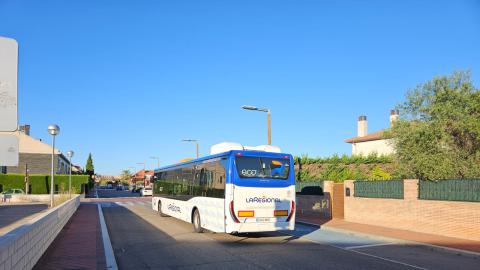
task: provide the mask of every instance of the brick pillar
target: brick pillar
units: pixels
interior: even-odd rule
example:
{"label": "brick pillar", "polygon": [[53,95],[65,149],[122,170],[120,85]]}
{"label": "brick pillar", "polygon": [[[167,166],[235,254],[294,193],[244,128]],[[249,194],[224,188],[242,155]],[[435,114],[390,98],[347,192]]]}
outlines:
{"label": "brick pillar", "polygon": [[350,190],[350,197],[353,197],[354,195],[354,180],[346,180],[344,181],[344,185],[345,191],[348,187]]}
{"label": "brick pillar", "polygon": [[418,200],[418,194],[419,190],[418,186],[419,180],[417,179],[405,179],[404,182],[404,200],[412,201],[414,200]]}
{"label": "brick pillar", "polygon": [[324,181],[323,189],[324,193],[327,193],[332,194],[333,190],[333,186],[334,182],[332,181]]}

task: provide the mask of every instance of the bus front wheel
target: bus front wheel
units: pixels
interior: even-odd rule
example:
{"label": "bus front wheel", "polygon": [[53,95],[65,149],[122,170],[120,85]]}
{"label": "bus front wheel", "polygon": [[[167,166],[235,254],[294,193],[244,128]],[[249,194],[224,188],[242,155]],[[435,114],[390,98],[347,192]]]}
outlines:
{"label": "bus front wheel", "polygon": [[195,232],[200,233],[204,232],[203,231],[203,228],[201,226],[201,221],[200,214],[198,210],[199,209],[195,209],[194,213],[193,214],[193,225]]}

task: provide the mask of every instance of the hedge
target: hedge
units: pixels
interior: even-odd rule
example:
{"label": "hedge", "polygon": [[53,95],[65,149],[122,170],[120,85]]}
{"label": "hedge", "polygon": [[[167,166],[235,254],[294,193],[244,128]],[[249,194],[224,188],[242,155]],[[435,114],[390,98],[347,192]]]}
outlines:
{"label": "hedge", "polygon": [[[30,194],[48,194],[50,191],[50,175],[29,175],[29,182],[31,187]],[[25,184],[24,179],[25,175],[21,174],[0,174],[0,189],[3,191],[13,188],[25,190]],[[89,184],[89,175],[72,175],[72,189],[74,189],[76,193],[80,193],[82,190],[82,184]],[[67,192],[69,184],[69,175],[55,175],[56,190],[61,191]]]}

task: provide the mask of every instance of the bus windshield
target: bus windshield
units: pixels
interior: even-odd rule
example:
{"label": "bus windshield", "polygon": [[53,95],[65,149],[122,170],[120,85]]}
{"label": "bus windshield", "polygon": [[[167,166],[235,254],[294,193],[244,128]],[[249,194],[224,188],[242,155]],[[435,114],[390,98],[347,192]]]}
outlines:
{"label": "bus windshield", "polygon": [[236,166],[238,174],[241,178],[261,178],[282,179],[284,180],[288,178],[289,173],[290,169],[290,160],[282,158],[253,157],[243,156],[236,156]]}

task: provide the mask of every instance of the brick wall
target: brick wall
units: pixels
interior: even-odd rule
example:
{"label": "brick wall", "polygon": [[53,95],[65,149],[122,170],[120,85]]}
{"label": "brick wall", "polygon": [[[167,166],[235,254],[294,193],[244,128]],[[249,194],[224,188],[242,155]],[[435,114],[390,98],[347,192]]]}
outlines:
{"label": "brick wall", "polygon": [[350,196],[345,198],[344,202],[345,206],[344,213],[347,221],[374,225],[409,230],[420,232],[480,241],[480,203],[470,202],[439,201],[418,199],[418,180],[404,180],[404,199],[387,199],[365,198],[354,197],[354,189],[353,180],[345,181],[345,188],[350,188],[351,192]]}
{"label": "brick wall", "polygon": [[[41,154],[23,153],[19,153],[19,166],[11,166],[7,167],[7,173],[18,174],[25,174],[25,164],[28,164],[29,174],[44,174],[49,175],[51,172],[51,154]],[[58,161],[61,157],[59,155],[55,155],[54,164],[54,168],[56,169],[56,173],[65,174],[69,172],[63,168],[58,172]],[[62,162],[67,162],[62,159]]]}

